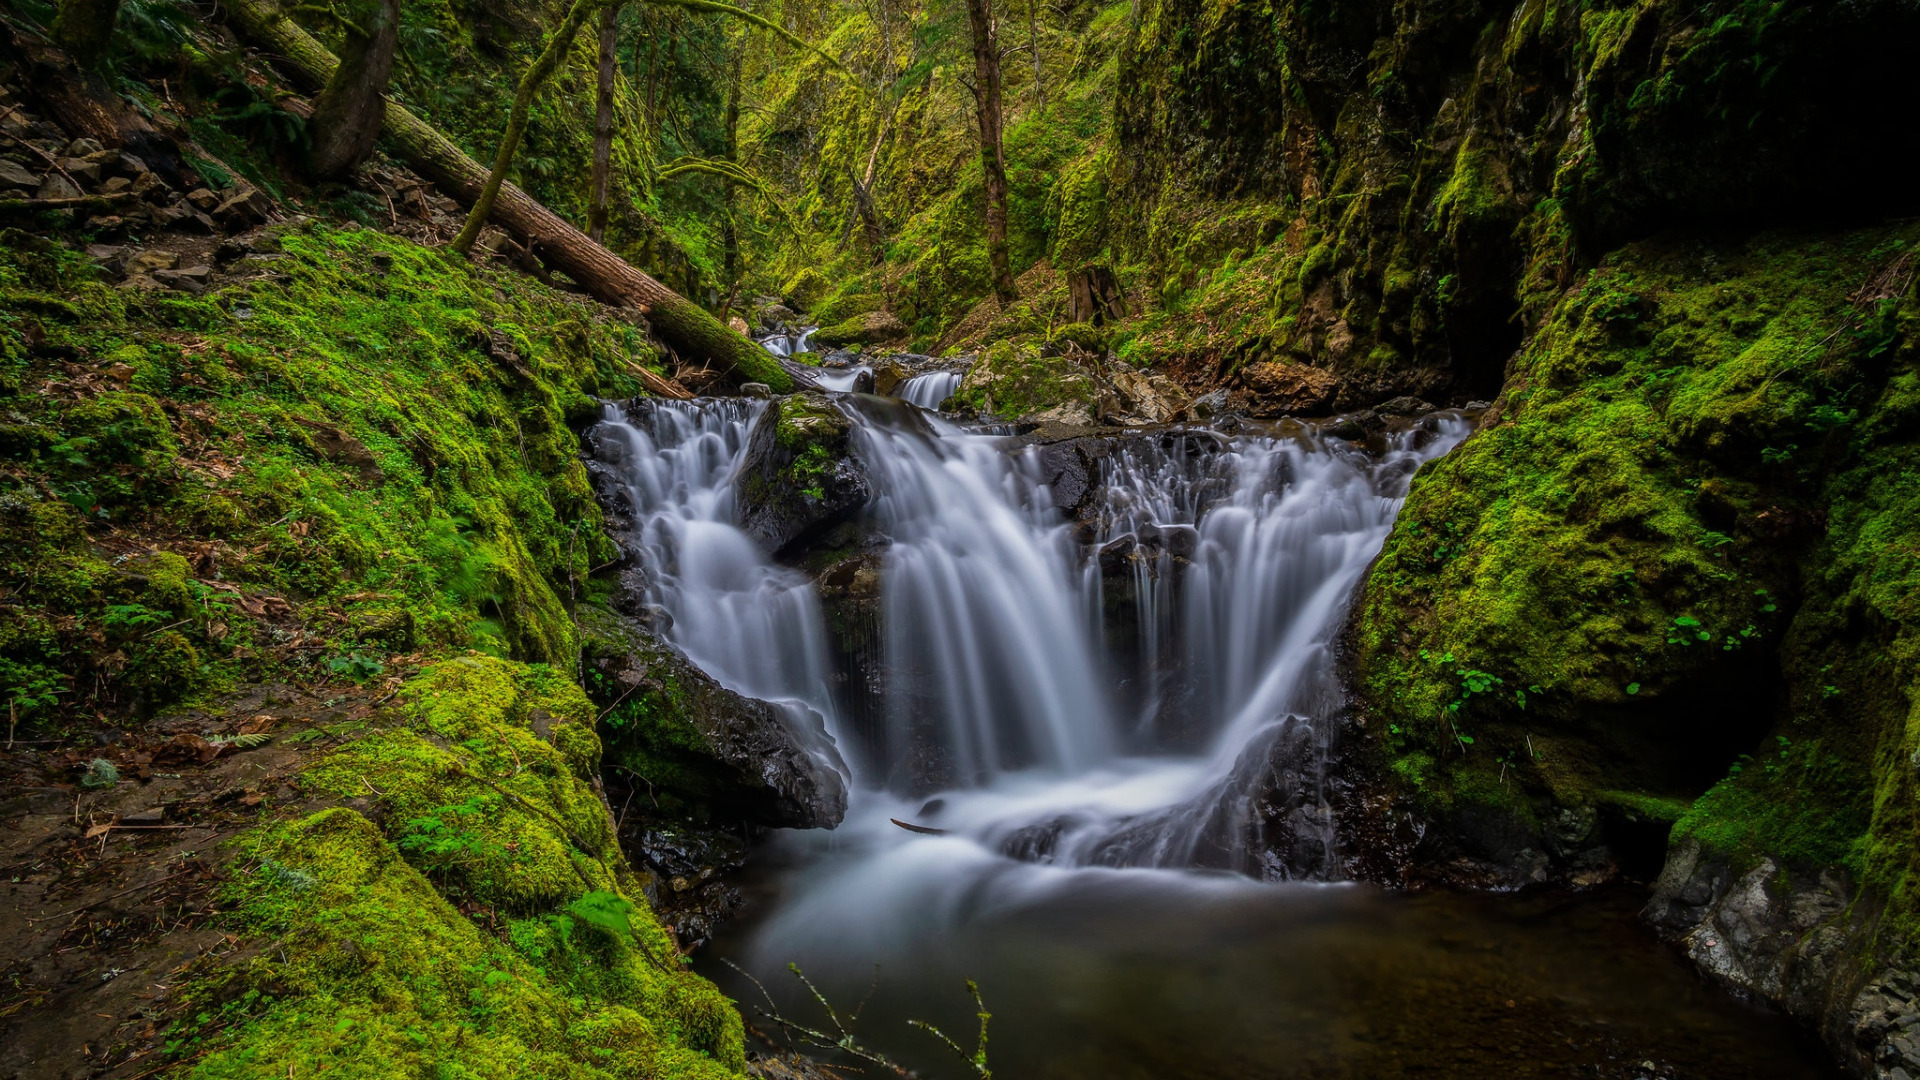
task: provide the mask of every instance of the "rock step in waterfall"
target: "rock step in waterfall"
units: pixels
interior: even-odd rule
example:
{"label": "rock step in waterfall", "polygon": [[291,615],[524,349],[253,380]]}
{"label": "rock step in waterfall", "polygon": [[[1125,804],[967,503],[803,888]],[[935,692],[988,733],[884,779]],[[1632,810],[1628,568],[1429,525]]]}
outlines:
{"label": "rock step in waterfall", "polygon": [[[984,855],[1064,866],[1226,868],[1266,877],[1336,877],[1335,838],[1324,785],[1331,723],[1340,705],[1330,649],[1356,584],[1385,539],[1414,470],[1462,440],[1471,425],[1460,413],[1436,413],[1363,446],[1297,423],[1241,434],[1175,429],[1037,442],[973,432],[898,400],[804,394],[774,401],[647,402],[610,410],[594,437],[602,471],[620,476],[631,508],[625,534],[638,576],[631,589],[657,632],[732,692],[777,703],[796,748],[817,773],[847,778],[853,788],[845,833],[885,861],[911,843],[967,844]],[[814,566],[822,549],[840,557],[819,581],[866,580],[878,663],[848,665],[846,595],[773,558]],[[871,826],[894,816],[946,831],[937,839]],[[935,384],[906,398],[935,400]]]}

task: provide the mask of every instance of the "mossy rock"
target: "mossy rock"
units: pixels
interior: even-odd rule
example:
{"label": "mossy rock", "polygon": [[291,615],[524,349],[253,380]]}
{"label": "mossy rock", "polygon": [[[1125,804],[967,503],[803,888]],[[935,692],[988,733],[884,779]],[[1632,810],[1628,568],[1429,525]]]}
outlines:
{"label": "mossy rock", "polygon": [[604,608],[586,607],[579,613],[588,681],[608,703],[600,724],[611,766],[645,781],[659,805],[675,807],[723,822],[743,822],[775,828],[831,828],[843,818],[847,799],[844,763],[819,717],[732,692],[632,620]]}
{"label": "mossy rock", "polygon": [[873,345],[904,340],[910,331],[897,317],[886,311],[874,311],[852,316],[835,325],[824,327],[814,333],[810,341],[831,348],[841,348],[858,345]]}
{"label": "mossy rock", "polygon": [[740,528],[772,554],[788,551],[852,516],[872,498],[872,486],[866,470],[852,450],[853,424],[839,406],[824,393],[811,392],[784,396],[771,404],[754,424],[735,479],[736,514]]}
{"label": "mossy rock", "polygon": [[1076,362],[1064,356],[1047,356],[1037,345],[1002,342],[982,352],[968,371],[955,396],[956,404],[1008,419],[1046,418],[1081,424],[1091,423],[1096,397],[1094,381]]}

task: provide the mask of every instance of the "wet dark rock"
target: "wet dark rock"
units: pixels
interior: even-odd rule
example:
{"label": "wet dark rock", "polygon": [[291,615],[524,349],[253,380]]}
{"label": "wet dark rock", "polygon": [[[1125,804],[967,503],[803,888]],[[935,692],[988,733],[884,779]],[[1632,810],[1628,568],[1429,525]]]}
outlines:
{"label": "wet dark rock", "polygon": [[773,554],[785,553],[853,515],[871,499],[873,488],[866,469],[851,450],[852,422],[825,393],[809,392],[782,397],[764,412],[754,426],[736,480],[737,517],[742,530]]}
{"label": "wet dark rock", "polygon": [[1419,398],[1411,396],[1400,396],[1387,401],[1375,407],[1374,411],[1382,416],[1405,417],[1421,416],[1436,410],[1435,406]]}
{"label": "wet dark rock", "polygon": [[1381,431],[1385,426],[1379,413],[1374,410],[1361,410],[1338,418],[1325,429],[1326,433],[1334,437],[1355,441],[1361,441]]}
{"label": "wet dark rock", "polygon": [[601,724],[607,767],[646,780],[652,800],[702,808],[718,819],[782,828],[826,828],[838,824],[846,809],[847,793],[840,759],[817,714],[794,715],[792,710],[730,691],[633,619],[602,608],[583,608],[578,621],[583,638],[582,663],[589,671],[586,682],[610,702]]}

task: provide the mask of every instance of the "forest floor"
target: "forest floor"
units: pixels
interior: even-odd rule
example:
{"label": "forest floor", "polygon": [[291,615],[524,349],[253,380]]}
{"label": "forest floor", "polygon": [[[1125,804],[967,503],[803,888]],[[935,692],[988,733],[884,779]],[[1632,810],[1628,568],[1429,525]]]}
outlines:
{"label": "forest floor", "polygon": [[[116,736],[16,742],[0,754],[0,787],[13,793],[0,802],[0,939],[11,943],[0,977],[0,1075],[138,1077],[181,1062],[165,1045],[181,1007],[169,992],[207,964],[244,962],[242,939],[221,929],[218,896],[237,856],[223,843],[268,818],[292,819],[338,803],[301,797],[290,780],[336,746],[388,723],[395,680],[375,683],[263,684]],[[118,782],[94,780],[106,770],[93,766],[92,788],[71,778],[95,759],[112,764]],[[345,801],[364,813],[373,813],[373,798]]]}

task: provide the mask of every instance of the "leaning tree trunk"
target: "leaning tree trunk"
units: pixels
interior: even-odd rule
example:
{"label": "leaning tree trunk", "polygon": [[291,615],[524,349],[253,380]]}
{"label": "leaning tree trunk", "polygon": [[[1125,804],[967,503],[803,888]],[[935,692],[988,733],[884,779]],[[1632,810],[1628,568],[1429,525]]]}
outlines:
{"label": "leaning tree trunk", "polygon": [[314,102],[308,127],[311,137],[307,166],[314,178],[338,180],[347,177],[372,154],[384,119],[384,98],[395,58],[400,12],[400,0],[361,0],[347,10],[348,33],[337,70]]}
{"label": "leaning tree trunk", "polygon": [[1016,300],[1007,235],[1007,186],[1002,131],[1003,118],[1000,59],[990,0],[967,0],[975,65],[974,93],[987,201],[986,214],[987,244],[994,291],[1003,308]]}
{"label": "leaning tree trunk", "polygon": [[51,39],[66,51],[83,67],[96,67],[107,55],[121,0],[63,0],[50,29]]}
{"label": "leaning tree trunk", "polygon": [[[751,340],[728,329],[712,315],[618,257],[510,183],[500,185],[491,219],[522,239],[539,256],[611,306],[639,308],[668,346],[690,358],[710,361],[733,374],[737,381],[761,381],[781,393],[793,388],[796,376]],[[488,183],[488,171],[404,107],[388,100],[385,107],[385,131],[399,157],[454,198],[473,203]],[[221,0],[232,25],[264,50],[276,55],[296,77],[314,86],[326,83],[339,62],[311,36],[290,21],[271,0]]]}
{"label": "leaning tree trunk", "polygon": [[604,241],[609,214],[611,178],[611,153],[614,118],[613,100],[615,81],[617,31],[619,6],[613,3],[602,11],[598,31],[596,106],[587,235],[596,242]]}

